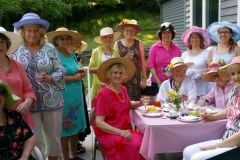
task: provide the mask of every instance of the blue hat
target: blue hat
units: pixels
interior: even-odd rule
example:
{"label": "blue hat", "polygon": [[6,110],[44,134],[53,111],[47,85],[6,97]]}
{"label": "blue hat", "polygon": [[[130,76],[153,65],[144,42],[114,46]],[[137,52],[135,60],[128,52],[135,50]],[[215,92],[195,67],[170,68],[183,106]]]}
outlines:
{"label": "blue hat", "polygon": [[18,30],[20,27],[31,24],[36,24],[41,25],[46,31],[49,28],[50,24],[49,22],[40,18],[37,14],[33,13],[25,13],[27,14],[23,15],[22,19],[20,21],[13,23],[13,26]]}
{"label": "blue hat", "polygon": [[238,42],[240,39],[240,28],[235,24],[231,23],[227,21],[223,21],[221,22],[215,22],[210,25],[207,29],[208,34],[211,38],[214,41],[218,43],[220,43],[220,41],[218,37],[218,32],[219,28],[223,27],[227,27],[232,29],[233,33],[232,37],[230,38],[232,38],[234,42]]}

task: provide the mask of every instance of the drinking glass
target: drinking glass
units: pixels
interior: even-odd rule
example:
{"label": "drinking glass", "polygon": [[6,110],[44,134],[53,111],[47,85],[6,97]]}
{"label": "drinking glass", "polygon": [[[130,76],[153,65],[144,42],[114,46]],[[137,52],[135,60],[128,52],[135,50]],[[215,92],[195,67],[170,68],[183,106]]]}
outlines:
{"label": "drinking glass", "polygon": [[147,111],[146,105],[147,106],[148,105],[150,101],[150,97],[143,97],[143,103],[145,107],[145,111]]}
{"label": "drinking glass", "polygon": [[207,107],[206,106],[202,107],[200,105],[199,110],[200,114],[204,114],[202,113],[206,112]]}

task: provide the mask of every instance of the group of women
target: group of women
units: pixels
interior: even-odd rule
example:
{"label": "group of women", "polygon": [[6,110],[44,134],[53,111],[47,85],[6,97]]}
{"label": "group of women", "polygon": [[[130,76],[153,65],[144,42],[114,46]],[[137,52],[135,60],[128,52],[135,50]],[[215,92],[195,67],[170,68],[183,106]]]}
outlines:
{"label": "group of women", "polygon": [[[167,22],[161,24],[157,34],[159,41],[150,48],[147,67],[145,63],[143,42],[133,38],[143,29],[135,20],[123,19],[116,27],[117,32],[113,32],[113,28],[107,27],[100,30],[100,36],[95,37],[94,41],[100,45],[92,51],[89,67],[89,72],[94,75],[92,90],[92,103],[95,108],[95,114],[96,118],[93,127],[99,142],[107,159],[143,159],[139,152],[142,139],[142,134],[131,129],[129,111],[143,105],[143,99],[140,91],[146,87],[146,67],[151,73],[151,86],[158,100],[163,103],[168,100],[165,93],[174,90],[179,90],[187,96],[187,103],[198,100],[200,105],[213,104],[224,109],[216,115],[203,114],[205,121],[216,120],[228,117],[227,129],[222,140],[216,140],[187,147],[183,152],[184,159],[203,159],[226,151],[239,145],[239,117],[238,99],[240,75],[239,76],[240,50],[236,43],[240,40],[240,28],[236,25],[229,22],[216,22],[210,25],[207,30],[195,26],[190,28],[181,37],[182,43],[188,50],[182,54],[179,47],[172,42],[177,33],[171,23]],[[33,158],[30,153],[36,143],[37,147],[41,150],[41,128],[42,126],[45,139],[45,150],[48,160],[56,160],[61,153],[64,160],[75,160],[82,159],[76,156],[78,139],[83,139],[90,131],[84,95],[84,87],[82,81],[85,76],[85,71],[78,63],[77,58],[73,52],[79,48],[82,52],[86,47],[81,34],[63,27],[59,28],[54,31],[46,33],[50,23],[33,13],[26,13],[21,20],[12,24],[18,34],[7,32],[4,28],[0,27],[0,77],[1,81],[0,92],[0,138],[4,140],[9,134],[16,133],[5,145],[0,147],[0,156],[4,159],[28,159]],[[205,49],[211,45],[211,39],[220,45],[209,50]],[[26,144],[21,144],[17,138],[20,133],[24,133],[21,140]],[[215,82],[213,88],[207,82]],[[211,145],[201,148],[202,153],[198,146]],[[121,35],[123,39],[117,40]],[[112,49],[112,44],[116,41]],[[21,119],[21,114],[25,122]],[[17,125],[12,127],[12,123]]]}

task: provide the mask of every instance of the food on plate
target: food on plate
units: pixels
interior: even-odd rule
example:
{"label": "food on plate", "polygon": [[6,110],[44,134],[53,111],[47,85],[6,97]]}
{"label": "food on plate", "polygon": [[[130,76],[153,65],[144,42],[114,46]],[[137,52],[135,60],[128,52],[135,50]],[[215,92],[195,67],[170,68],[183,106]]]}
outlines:
{"label": "food on plate", "polygon": [[189,114],[187,115],[196,116],[196,117],[200,116],[198,111],[192,111],[187,113]]}
{"label": "food on plate", "polygon": [[150,106],[148,108],[147,106],[147,111],[156,111],[160,110],[160,107]]}

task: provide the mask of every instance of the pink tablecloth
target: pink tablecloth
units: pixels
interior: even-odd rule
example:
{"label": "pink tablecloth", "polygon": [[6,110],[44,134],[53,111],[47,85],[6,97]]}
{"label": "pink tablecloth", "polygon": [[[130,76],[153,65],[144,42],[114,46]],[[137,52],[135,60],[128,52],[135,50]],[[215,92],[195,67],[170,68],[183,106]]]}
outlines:
{"label": "pink tablecloth", "polygon": [[145,159],[150,160],[154,159],[154,154],[159,153],[182,152],[186,146],[200,142],[214,139],[218,139],[222,138],[222,136],[226,128],[227,119],[211,122],[205,122],[203,121],[191,123],[186,123],[178,121],[179,120],[162,119],[158,117],[156,118],[146,117],[142,116],[143,110],[144,112],[144,107],[140,107],[140,108],[133,110],[131,114],[133,122],[142,134],[144,135],[142,144],[140,150],[140,152]]}

